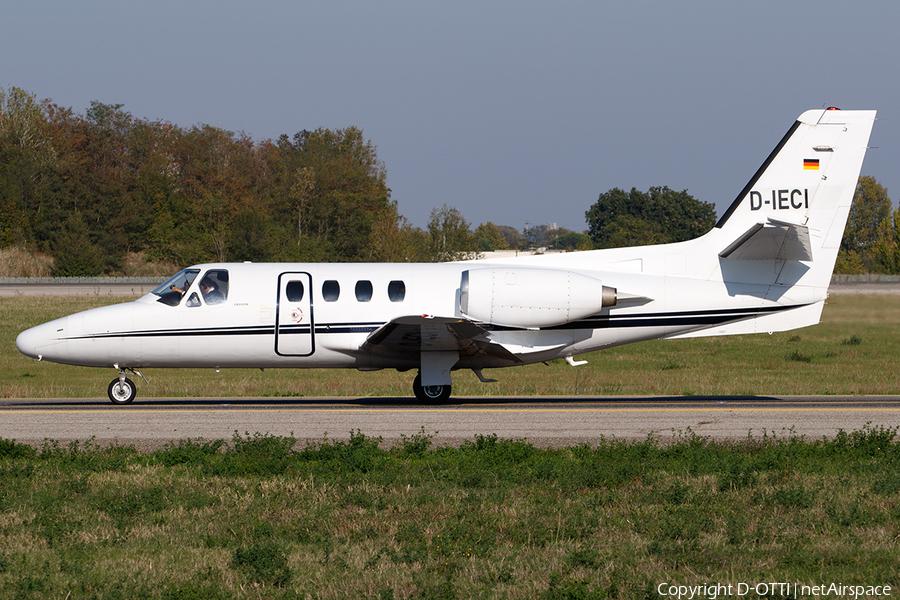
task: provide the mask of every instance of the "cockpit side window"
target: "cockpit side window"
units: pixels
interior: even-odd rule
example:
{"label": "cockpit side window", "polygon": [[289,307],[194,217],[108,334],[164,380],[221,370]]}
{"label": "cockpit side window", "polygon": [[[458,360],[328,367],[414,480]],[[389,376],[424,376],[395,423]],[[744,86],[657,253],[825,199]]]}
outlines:
{"label": "cockpit side window", "polygon": [[200,281],[198,286],[200,291],[203,296],[203,300],[206,305],[210,305],[221,304],[227,300],[229,288],[229,275],[227,270],[211,270],[206,272]]}
{"label": "cockpit side window", "polygon": [[184,269],[169,279],[151,292],[159,297],[158,301],[170,306],[177,306],[187,290],[193,282],[199,273],[199,269]]}

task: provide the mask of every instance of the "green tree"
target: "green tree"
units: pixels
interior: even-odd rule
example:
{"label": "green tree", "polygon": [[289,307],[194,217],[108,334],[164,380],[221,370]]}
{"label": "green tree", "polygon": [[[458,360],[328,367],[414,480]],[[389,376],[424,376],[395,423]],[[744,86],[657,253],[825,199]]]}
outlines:
{"label": "green tree", "polygon": [[80,212],[75,212],[67,218],[64,228],[55,239],[53,244],[54,264],[52,272],[53,276],[73,277],[80,276],[96,276],[102,274],[104,266],[100,248],[91,240],[91,232]]}
{"label": "green tree", "polygon": [[477,241],[477,246],[480,251],[508,250],[510,247],[506,240],[501,234],[499,228],[491,221],[480,224],[475,230],[474,235]]}
{"label": "green tree", "polygon": [[513,227],[502,225],[497,227],[499,234],[503,237],[510,249],[524,249],[526,242],[525,238],[520,231]]}
{"label": "green tree", "polygon": [[469,223],[458,209],[445,204],[440,208],[436,208],[431,211],[428,226],[428,231],[430,238],[429,255],[430,261],[441,262],[460,260],[470,258],[475,254],[477,241],[475,237],[469,230]]}
{"label": "green tree", "polygon": [[356,128],[303,130],[292,138],[255,142],[247,136],[203,124],[183,129],[169,123],[136,119],[120,105],[94,101],[82,116],[17,88],[0,89],[0,247],[15,243],[71,254],[63,240],[70,241],[72,232],[86,226],[90,243],[98,249],[102,272],[115,273],[122,267],[126,251],[145,251],[150,258],[183,265],[214,260],[282,260],[365,261],[377,256],[398,260],[422,260],[430,256],[430,235],[409,225],[399,214],[386,185],[386,172],[373,144]]}
{"label": "green tree", "polygon": [[597,202],[586,212],[586,220],[589,227],[589,233],[595,248],[604,248],[677,242],[695,238],[709,231],[715,225],[715,210],[713,204],[696,200],[685,191],[677,192],[665,187],[653,187],[646,193],[633,188],[628,193],[618,188],[614,188],[600,195]]}
{"label": "green tree", "polygon": [[593,248],[592,240],[588,234],[572,232],[568,232],[561,235],[554,240],[553,244],[554,248],[567,251],[584,250],[589,250]]}
{"label": "green tree", "polygon": [[280,137],[277,146],[281,154],[280,162],[282,190],[275,209],[279,214],[292,216],[297,244],[307,250],[319,249],[325,252],[325,259],[336,261],[367,261],[371,254],[370,246],[373,229],[384,217],[398,216],[392,206],[383,163],[378,159],[375,146],[363,137],[363,131],[353,126],[342,130],[320,129],[300,131],[290,140],[285,136]]}
{"label": "green tree", "polygon": [[266,211],[245,207],[236,213],[232,221],[232,226],[229,231],[227,260],[242,261],[263,262],[269,260],[274,254],[272,244],[276,241],[272,235],[273,229]]}
{"label": "green tree", "polygon": [[522,232],[523,236],[527,241],[529,247],[551,247],[556,238],[568,232],[568,229],[556,227],[555,225],[541,224],[543,225],[526,226]]}
{"label": "green tree", "polygon": [[416,262],[428,260],[429,236],[420,229],[412,226],[407,219],[397,214],[396,204],[391,212],[386,212],[373,225],[370,238],[371,260],[377,262]]}
{"label": "green tree", "polygon": [[52,164],[56,157],[51,141],[47,134],[46,119],[42,108],[35,95],[17,87],[12,87],[7,91],[0,87],[0,139],[4,145],[13,144],[32,154],[37,163],[44,165]]}
{"label": "green tree", "polygon": [[[883,271],[890,274],[900,274],[900,207],[893,212],[891,217],[885,219],[879,226],[875,244],[874,245],[873,254],[878,261]],[[843,272],[862,272],[860,271],[840,271]]]}
{"label": "green tree", "polygon": [[306,166],[297,168],[295,180],[290,189],[290,196],[295,205],[294,209],[297,216],[297,243],[299,246],[303,231],[304,215],[308,209],[312,202],[315,189],[315,173],[312,167]]}
{"label": "green tree", "polygon": [[879,258],[876,254],[876,243],[879,236],[879,229],[885,221],[890,218],[892,204],[888,196],[887,190],[871,176],[861,176],[858,181],[840,248],[837,266],[842,273],[851,272],[876,271],[879,267]]}
{"label": "green tree", "polygon": [[49,136],[46,119],[42,107],[33,95],[20,88],[12,87],[7,91],[0,87],[0,247],[12,244],[23,245],[29,242],[31,237],[30,215],[46,189],[46,176],[52,169],[56,159],[56,154]]}
{"label": "green tree", "polygon": [[48,103],[44,104],[48,129],[57,157],[53,168],[47,177],[45,190],[30,208],[30,223],[34,241],[46,248],[51,248],[55,242],[55,237],[73,213],[77,212],[90,228],[92,241],[100,248],[104,272],[114,271],[121,267],[125,252],[131,248],[134,240],[141,240],[147,216],[138,206],[134,195],[137,163],[132,152],[133,128],[134,119],[118,105],[109,105],[93,102],[85,117],[76,115],[69,109],[62,109]]}

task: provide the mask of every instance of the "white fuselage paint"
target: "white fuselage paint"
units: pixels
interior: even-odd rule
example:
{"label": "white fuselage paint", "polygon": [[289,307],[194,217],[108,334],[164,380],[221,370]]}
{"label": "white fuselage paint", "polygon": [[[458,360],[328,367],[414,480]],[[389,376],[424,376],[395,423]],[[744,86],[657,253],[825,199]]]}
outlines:
{"label": "white fuselage paint", "polygon": [[[198,264],[201,275],[208,270],[228,270],[230,286],[227,303],[190,307],[183,302],[176,306],[165,305],[152,293],[133,302],[89,310],[49,322],[24,332],[17,342],[22,352],[48,361],[92,367],[215,367],[303,368],[334,367],[365,369],[418,367],[417,361],[409,356],[383,356],[359,349],[370,335],[382,325],[398,317],[416,315],[463,317],[459,305],[461,276],[464,271],[503,265],[477,261],[441,264]],[[808,290],[802,298],[791,298],[788,305],[763,298],[771,286],[745,285],[744,293],[729,297],[724,283],[630,273],[579,271],[585,277],[617,283],[619,291],[645,299],[631,303],[625,298],[589,318],[543,329],[486,325],[492,340],[518,357],[522,364],[544,361],[637,341],[660,338],[753,318],[771,311],[824,301],[825,290]],[[511,361],[489,356],[462,357],[455,368],[483,368],[509,366]],[[289,302],[279,291],[279,278],[300,279],[304,284],[304,298],[299,302]],[[399,280],[406,286],[404,300],[395,302],[388,298],[388,285]],[[337,281],[340,292],[337,301],[326,301],[321,290],[325,281]],[[359,281],[371,282],[372,296],[367,302],[357,300],[355,288]],[[503,264],[527,266],[536,262],[528,257]]]}

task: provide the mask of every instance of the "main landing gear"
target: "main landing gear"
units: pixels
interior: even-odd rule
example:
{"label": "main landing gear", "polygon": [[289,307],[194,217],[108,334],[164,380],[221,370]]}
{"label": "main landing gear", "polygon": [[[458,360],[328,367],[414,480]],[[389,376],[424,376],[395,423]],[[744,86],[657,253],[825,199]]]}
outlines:
{"label": "main landing gear", "polygon": [[417,374],[413,382],[413,389],[416,399],[423,403],[432,404],[443,403],[450,399],[451,393],[451,385],[443,385],[423,386],[421,383],[421,375]]}
{"label": "main landing gear", "polygon": [[129,404],[136,398],[136,387],[132,380],[126,378],[126,370],[138,375],[143,379],[147,381],[140,371],[130,368],[126,369],[119,369],[119,373],[118,377],[112,380],[108,387],[108,397],[114,404],[121,405]]}

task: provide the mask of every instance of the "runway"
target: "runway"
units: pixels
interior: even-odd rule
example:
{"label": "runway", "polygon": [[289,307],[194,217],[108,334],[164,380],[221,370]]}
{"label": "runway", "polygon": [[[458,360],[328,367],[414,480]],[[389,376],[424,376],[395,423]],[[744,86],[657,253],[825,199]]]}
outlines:
{"label": "runway", "polygon": [[231,439],[236,432],[240,435],[257,433],[296,437],[301,445],[329,440],[347,440],[353,431],[382,439],[386,448],[406,437],[423,433],[433,436],[434,445],[459,445],[480,435],[495,434],[501,438],[524,439],[541,448],[599,443],[602,439],[643,440],[652,435],[664,442],[690,432],[718,440],[800,435],[810,439],[834,436],[839,430],[850,431],[868,426],[900,427],[900,396],[814,396],[746,397],[720,396],[714,397],[545,397],[523,398],[484,397],[456,398],[446,405],[420,405],[410,398],[204,398],[200,399],[172,398],[140,399],[130,406],[116,406],[104,399],[0,399],[0,437],[39,446],[48,438],[64,445],[73,440],[89,440],[100,445],[132,445],[142,450],[153,450],[180,439]]}

